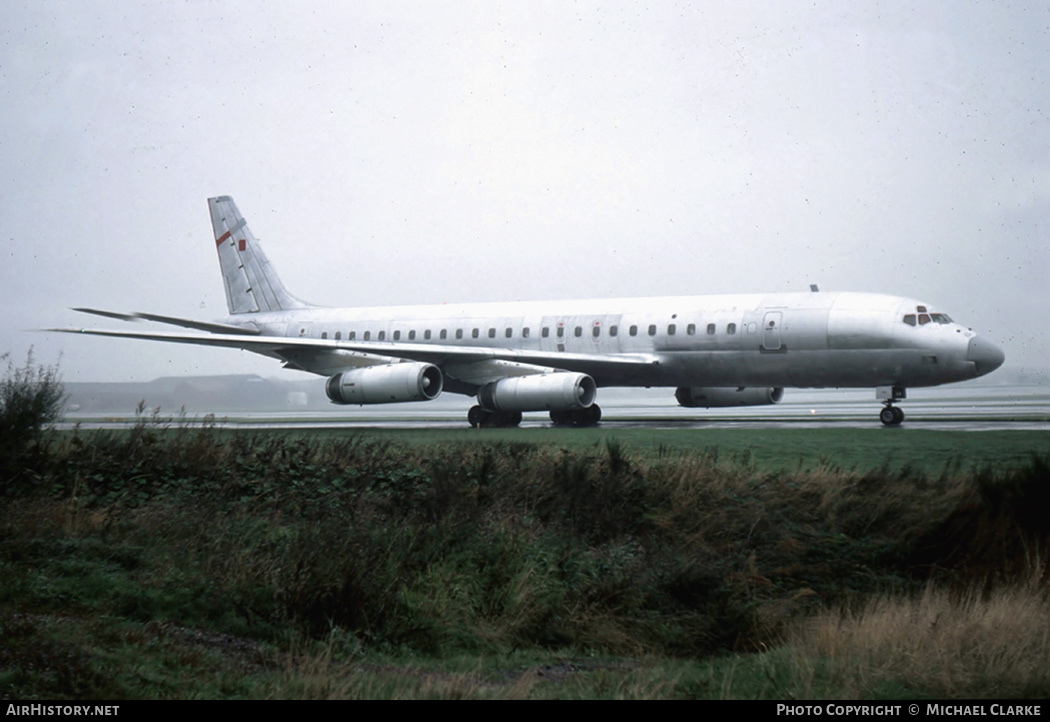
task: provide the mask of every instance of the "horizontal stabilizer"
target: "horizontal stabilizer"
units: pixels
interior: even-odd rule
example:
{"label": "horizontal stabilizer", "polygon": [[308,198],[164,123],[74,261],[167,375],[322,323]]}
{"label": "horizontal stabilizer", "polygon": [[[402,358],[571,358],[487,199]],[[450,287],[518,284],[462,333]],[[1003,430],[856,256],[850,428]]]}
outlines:
{"label": "horizontal stabilizer", "polygon": [[130,314],[86,308],[73,308],[72,310],[85,313],[127,321],[138,321],[142,320],[168,324],[212,333],[255,336],[261,332],[257,329],[218,323],[198,321],[194,320],[146,313],[134,313]]}
{"label": "horizontal stabilizer", "polygon": [[240,326],[210,322],[194,321],[194,320],[144,313],[135,313],[137,317],[149,321],[179,326],[213,333],[255,336],[261,334],[257,328],[247,328]]}
{"label": "horizontal stabilizer", "polygon": [[101,310],[88,308],[71,308],[75,311],[90,314],[127,321],[133,321],[138,320],[137,316],[133,314],[128,314]]}

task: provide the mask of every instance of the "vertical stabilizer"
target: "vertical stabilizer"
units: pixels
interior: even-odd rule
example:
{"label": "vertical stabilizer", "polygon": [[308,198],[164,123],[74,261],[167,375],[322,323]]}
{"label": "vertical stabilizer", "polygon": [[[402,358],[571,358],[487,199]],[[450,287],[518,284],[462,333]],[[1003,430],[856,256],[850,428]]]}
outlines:
{"label": "vertical stabilizer", "polygon": [[289,293],[276,274],[231,197],[221,196],[208,199],[211,217],[230,314],[238,314],[301,308],[310,306]]}

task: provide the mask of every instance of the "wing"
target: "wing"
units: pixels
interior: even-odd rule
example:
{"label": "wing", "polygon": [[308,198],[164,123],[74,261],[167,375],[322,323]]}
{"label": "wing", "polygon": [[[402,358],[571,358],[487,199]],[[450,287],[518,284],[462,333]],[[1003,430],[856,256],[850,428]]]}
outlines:
{"label": "wing", "polygon": [[[352,368],[393,363],[404,360],[430,363],[440,367],[449,378],[462,383],[462,388],[450,386],[448,390],[471,394],[483,384],[505,377],[549,372],[553,370],[574,371],[590,374],[599,385],[610,385],[620,378],[660,364],[663,360],[659,354],[633,354],[597,355],[486,347],[378,342],[356,342],[321,339],[223,333],[195,334],[126,331],[99,329],[55,329],[46,331],[242,349],[284,361],[286,367],[327,376]],[[137,314],[125,320],[169,318]],[[171,319],[165,322],[187,325],[182,319]],[[202,329],[223,324],[198,324]]]}

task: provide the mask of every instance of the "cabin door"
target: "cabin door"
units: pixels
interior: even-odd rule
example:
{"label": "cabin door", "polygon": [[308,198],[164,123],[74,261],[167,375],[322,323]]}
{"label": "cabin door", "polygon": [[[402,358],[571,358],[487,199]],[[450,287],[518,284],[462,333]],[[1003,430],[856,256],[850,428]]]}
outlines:
{"label": "cabin door", "polygon": [[781,349],[781,335],[782,311],[770,311],[765,314],[763,324],[763,348],[767,350],[773,351]]}

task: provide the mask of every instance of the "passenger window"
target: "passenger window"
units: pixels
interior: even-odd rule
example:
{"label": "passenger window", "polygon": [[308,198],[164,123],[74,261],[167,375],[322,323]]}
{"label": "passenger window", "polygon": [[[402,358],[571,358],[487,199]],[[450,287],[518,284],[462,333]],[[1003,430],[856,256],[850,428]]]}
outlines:
{"label": "passenger window", "polygon": [[370,331],[365,331],[364,334],[363,339],[367,341],[370,340]]}
{"label": "passenger window", "polygon": [[710,335],[714,335],[716,331],[716,327],[714,323],[711,323],[707,325],[707,334]]}
{"label": "passenger window", "polygon": [[734,323],[730,323],[727,327],[727,333],[731,335],[735,334],[737,329],[737,325]]}
{"label": "passenger window", "polygon": [[477,339],[479,336],[479,329],[475,327],[472,331],[472,338]]}
{"label": "passenger window", "polygon": [[687,334],[690,335],[695,335],[696,331],[696,324],[688,324],[687,329]]}
{"label": "passenger window", "polygon": [[574,330],[574,333],[575,337],[581,337],[582,335],[582,327],[578,326],[576,326]]}
{"label": "passenger window", "polygon": [[408,335],[408,339],[411,340],[415,340],[416,336],[416,331],[414,330],[410,330]]}
{"label": "passenger window", "polygon": [[463,329],[457,329],[455,335],[456,339],[462,339],[463,337]]}
{"label": "passenger window", "polygon": [[522,338],[529,338],[530,334],[530,330],[529,327],[524,327],[522,330],[522,335],[521,333]]}
{"label": "passenger window", "polygon": [[505,337],[507,338],[511,338],[512,336],[512,329],[510,328],[506,328],[505,331]]}
{"label": "passenger window", "polygon": [[491,327],[488,331],[488,337],[491,338],[495,338],[496,334],[496,329]]}
{"label": "passenger window", "polygon": [[321,337],[323,339],[327,339],[328,335],[327,332],[322,332]]}
{"label": "passenger window", "polygon": [[431,338],[431,330],[428,329],[424,331],[424,339],[426,340],[430,340]]}
{"label": "passenger window", "polygon": [[609,336],[612,337],[616,337],[618,334],[618,326],[616,325],[611,325],[609,328]]}
{"label": "passenger window", "polygon": [[354,340],[356,337],[356,331],[352,331],[348,332],[348,340]]}
{"label": "passenger window", "polygon": [[636,336],[638,331],[638,329],[637,325],[631,325],[629,328],[629,335],[632,336]]}
{"label": "passenger window", "polygon": [[443,328],[440,332],[440,339],[443,340],[447,339],[447,330]]}
{"label": "passenger window", "polygon": [[657,328],[655,324],[651,324],[648,328],[648,335],[651,336],[655,336],[657,331]]}
{"label": "passenger window", "polygon": [[669,324],[667,330],[668,335],[675,335],[676,333],[676,324]]}
{"label": "passenger window", "polygon": [[382,341],[385,340],[385,330],[382,330],[378,332],[378,340]]}
{"label": "passenger window", "polygon": [[393,333],[393,340],[400,340],[401,336],[401,331],[396,329]]}
{"label": "passenger window", "polygon": [[544,338],[548,338],[549,336],[549,327],[542,327],[541,333],[541,337]]}

